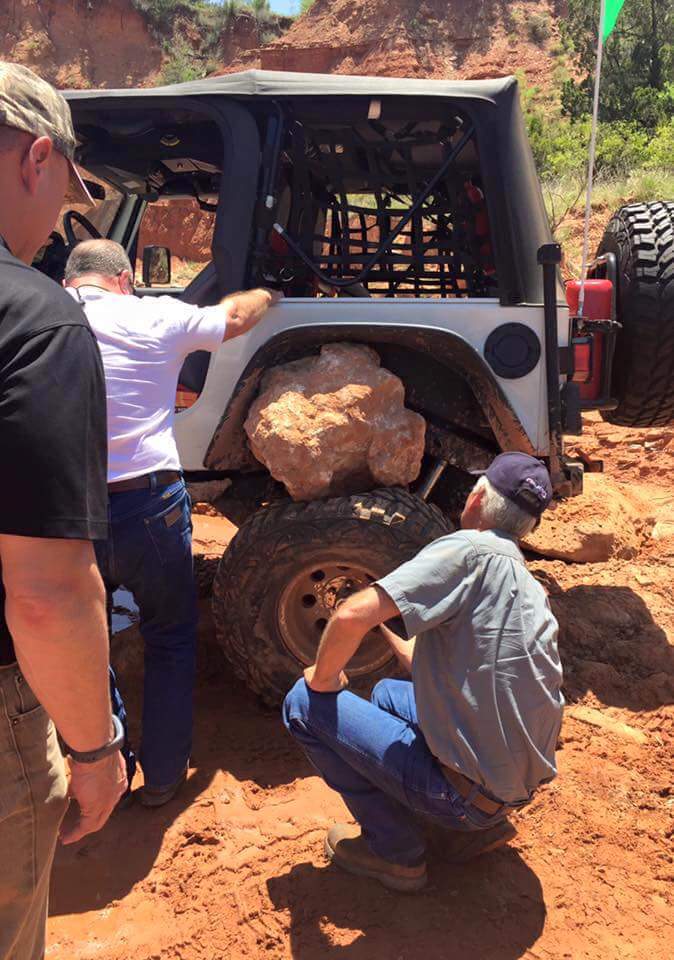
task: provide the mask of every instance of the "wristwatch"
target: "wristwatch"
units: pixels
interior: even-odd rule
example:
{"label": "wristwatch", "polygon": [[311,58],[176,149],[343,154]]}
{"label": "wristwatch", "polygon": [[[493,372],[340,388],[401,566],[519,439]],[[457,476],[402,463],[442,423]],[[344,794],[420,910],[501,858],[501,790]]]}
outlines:
{"label": "wristwatch", "polygon": [[111,740],[106,744],[94,750],[81,752],[75,750],[62,740],[63,753],[78,763],[90,764],[98,761],[121,749],[125,739],[125,735],[123,725],[117,716],[113,714],[112,719],[113,727],[114,731]]}

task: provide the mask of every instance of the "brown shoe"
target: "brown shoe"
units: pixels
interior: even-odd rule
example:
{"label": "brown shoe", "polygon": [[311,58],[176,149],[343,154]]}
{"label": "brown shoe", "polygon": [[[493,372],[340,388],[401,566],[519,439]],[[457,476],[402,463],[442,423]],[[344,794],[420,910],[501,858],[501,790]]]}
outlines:
{"label": "brown shoe", "polygon": [[426,864],[413,867],[408,867],[389,862],[377,856],[370,851],[357,825],[336,824],[328,832],[325,843],[325,850],[327,858],[349,873],[375,879],[390,889],[403,892],[414,892],[423,888],[427,881]]}
{"label": "brown shoe", "polygon": [[436,843],[438,855],[447,862],[454,863],[463,863],[482,855],[506,846],[517,834],[517,829],[505,818],[504,820],[487,829],[466,832],[447,830],[433,830],[433,837]]}

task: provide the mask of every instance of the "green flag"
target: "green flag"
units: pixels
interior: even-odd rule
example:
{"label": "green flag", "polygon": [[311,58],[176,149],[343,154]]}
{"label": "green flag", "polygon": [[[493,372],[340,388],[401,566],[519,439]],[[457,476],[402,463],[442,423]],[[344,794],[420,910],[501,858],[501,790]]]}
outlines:
{"label": "green flag", "polygon": [[605,7],[605,14],[603,36],[604,41],[608,38],[614,28],[620,12],[624,4],[625,0],[606,0]]}

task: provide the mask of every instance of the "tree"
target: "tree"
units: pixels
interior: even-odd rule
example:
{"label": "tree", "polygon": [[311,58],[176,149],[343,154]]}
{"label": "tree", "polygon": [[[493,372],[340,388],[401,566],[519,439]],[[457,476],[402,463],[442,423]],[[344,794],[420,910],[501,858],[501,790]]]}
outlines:
{"label": "tree", "polygon": [[[635,122],[650,130],[669,119],[674,109],[674,89],[669,81],[674,67],[674,6],[671,0],[627,0],[621,12],[617,27],[607,41],[605,48],[600,107],[600,119],[608,121],[619,120]],[[590,112],[599,22],[599,0],[568,0],[569,16],[561,23],[563,39],[572,46],[577,65],[583,76],[580,81],[567,80],[563,86],[562,107],[567,115],[576,118]]]}

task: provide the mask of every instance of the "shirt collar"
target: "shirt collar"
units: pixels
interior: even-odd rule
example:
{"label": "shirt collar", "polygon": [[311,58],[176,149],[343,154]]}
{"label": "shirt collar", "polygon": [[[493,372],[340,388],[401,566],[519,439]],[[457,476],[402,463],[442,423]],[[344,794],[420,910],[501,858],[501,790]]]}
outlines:
{"label": "shirt collar", "polygon": [[77,299],[84,299],[97,297],[101,297],[107,295],[115,295],[114,292],[98,286],[96,285],[85,284],[78,287],[69,287],[65,288]]}

